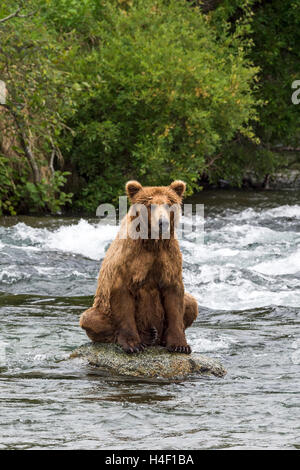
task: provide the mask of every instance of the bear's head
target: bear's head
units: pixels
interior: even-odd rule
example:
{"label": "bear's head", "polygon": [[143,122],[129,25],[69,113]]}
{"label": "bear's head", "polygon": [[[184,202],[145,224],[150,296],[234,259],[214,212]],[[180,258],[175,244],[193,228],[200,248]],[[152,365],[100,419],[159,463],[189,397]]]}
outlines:
{"label": "bear's head", "polygon": [[129,181],[126,185],[126,192],[131,203],[131,207],[129,213],[131,224],[130,234],[131,238],[154,239],[154,240],[163,239],[169,239],[174,237],[175,228],[178,224],[181,212],[180,208],[183,196],[186,189],[186,185],[183,181],[177,180],[166,186],[144,187],[137,181]]}

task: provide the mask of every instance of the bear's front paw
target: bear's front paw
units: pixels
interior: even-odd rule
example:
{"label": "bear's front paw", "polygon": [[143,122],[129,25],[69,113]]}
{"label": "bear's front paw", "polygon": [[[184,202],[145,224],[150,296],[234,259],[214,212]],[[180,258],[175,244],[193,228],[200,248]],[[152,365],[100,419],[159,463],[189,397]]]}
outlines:
{"label": "bear's front paw", "polygon": [[144,343],[140,343],[132,344],[128,343],[127,345],[122,345],[123,350],[128,354],[139,353],[145,350],[146,346]]}
{"label": "bear's front paw", "polygon": [[190,354],[191,352],[191,347],[187,344],[185,336],[180,330],[176,330],[172,331],[168,331],[166,335],[166,347],[169,352],[176,353]]}
{"label": "bear's front paw", "polygon": [[184,346],[180,346],[172,344],[172,345],[167,346],[167,350],[170,352],[174,353],[178,353],[191,354],[192,351],[191,348],[188,344]]}
{"label": "bear's front paw", "polygon": [[122,348],[126,353],[130,354],[142,352],[146,348],[146,344],[142,343],[140,339],[140,338],[133,337],[132,335],[126,335],[125,336],[123,332],[120,332],[117,339],[117,342]]}
{"label": "bear's front paw", "polygon": [[117,338],[116,342],[119,344],[126,353],[130,354],[142,352],[146,348],[146,344],[142,342],[140,337],[138,334],[134,334],[128,329],[121,328],[119,332]]}

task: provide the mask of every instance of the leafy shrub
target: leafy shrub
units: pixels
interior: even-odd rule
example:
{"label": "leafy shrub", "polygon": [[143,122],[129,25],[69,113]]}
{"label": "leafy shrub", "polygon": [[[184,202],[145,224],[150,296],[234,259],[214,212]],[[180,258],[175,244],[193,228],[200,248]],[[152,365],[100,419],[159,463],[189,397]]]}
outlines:
{"label": "leafy shrub", "polygon": [[[199,177],[204,173],[213,181],[221,177],[240,185],[246,169],[262,174],[272,172],[278,165],[280,160],[271,147],[278,144],[294,145],[299,137],[298,108],[291,104],[291,82],[298,78],[299,51],[295,50],[299,40],[299,1],[231,0],[204,2],[217,8],[205,15],[200,8],[201,1],[170,0],[6,0],[0,4],[0,19],[10,14],[20,5],[25,16],[0,23],[0,79],[6,81],[12,122],[11,131],[12,141],[18,140],[18,162],[0,157],[0,213],[38,211],[57,212],[70,203],[72,190],[74,194],[74,208],[93,213],[100,202],[114,201],[123,190],[125,181],[130,178],[140,179],[143,184],[168,184],[172,179],[181,178],[187,181],[190,192],[199,189]],[[38,168],[37,176],[30,168],[30,160],[24,148],[29,143]],[[64,154],[59,165],[51,164],[53,151],[58,155]],[[0,128],[7,128],[6,115],[0,112]],[[69,179],[64,169],[73,174]]]}
{"label": "leafy shrub", "polygon": [[95,23],[93,33],[100,43],[83,57],[81,53],[73,60],[72,69],[77,75],[81,88],[77,96],[77,111],[68,119],[68,124],[74,131],[73,138],[62,139],[63,150],[83,179],[83,184],[76,196],[78,207],[94,210],[100,202],[109,200],[123,190],[124,181],[129,178],[138,178],[145,184],[168,184],[172,179],[179,178],[185,179],[191,188],[196,188],[199,176],[206,166],[208,156],[212,155],[238,131],[251,137],[250,120],[256,117],[255,102],[250,87],[257,71],[247,60],[241,40],[224,32],[221,41],[219,34],[197,7],[191,8],[187,2],[179,0],[137,0],[133,2],[102,1],[102,14]]}
{"label": "leafy shrub", "polygon": [[67,204],[71,203],[73,194],[63,192],[61,188],[65,185],[68,172],[55,171],[50,180],[43,177],[39,183],[35,184],[27,180],[26,182],[22,177],[23,186],[20,189],[20,197],[27,201],[27,211],[31,213],[48,212],[55,214],[60,213],[62,208],[65,208]]}
{"label": "leafy shrub", "polygon": [[299,47],[300,41],[300,2],[296,0],[290,0],[283,2],[279,0],[273,0],[272,2],[260,1],[255,5],[252,29],[252,36],[254,43],[251,53],[251,58],[260,68],[259,76],[261,84],[256,94],[257,98],[263,100],[265,104],[260,110],[260,121],[256,131],[264,143],[291,145],[298,146],[300,134],[299,106],[293,105],[291,101],[291,97],[294,90],[291,88],[293,80],[300,80],[300,51]]}
{"label": "leafy shrub", "polygon": [[210,172],[210,176],[214,181],[220,176],[240,185],[245,171],[249,170],[261,178],[289,164],[290,159],[282,150],[286,147],[292,150],[293,146],[299,147],[300,128],[299,107],[292,104],[291,99],[293,81],[300,78],[300,53],[298,45],[300,40],[300,2],[296,0],[290,0],[283,2],[279,0],[224,0],[217,10],[213,12],[211,20],[218,31],[222,34],[224,29],[232,34],[243,34],[244,40],[248,42],[247,55],[254,65],[260,69],[256,79],[258,83],[254,90],[254,96],[257,105],[258,119],[253,125],[257,145],[239,138],[222,148],[222,158],[218,159]]}
{"label": "leafy shrub", "polygon": [[22,165],[13,158],[9,159],[0,154],[0,216],[6,214],[11,215],[15,215],[19,212],[24,213],[49,213],[57,214],[71,202],[73,193],[65,193],[62,189],[65,185],[69,172],[55,171],[50,179],[42,178],[39,184],[35,184],[29,180],[29,169],[25,161]]}
{"label": "leafy shrub", "polygon": [[12,215],[16,215],[15,199],[16,195],[15,192],[16,188],[13,179],[13,170],[9,163],[9,159],[4,156],[0,154],[0,216],[4,214],[4,213]]}

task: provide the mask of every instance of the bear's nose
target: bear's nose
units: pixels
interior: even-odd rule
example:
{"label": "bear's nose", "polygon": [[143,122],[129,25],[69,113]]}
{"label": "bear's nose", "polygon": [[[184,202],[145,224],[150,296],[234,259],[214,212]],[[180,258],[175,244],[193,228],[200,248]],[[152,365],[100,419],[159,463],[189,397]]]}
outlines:
{"label": "bear's nose", "polygon": [[167,230],[169,227],[169,220],[166,218],[160,218],[159,221],[159,230],[162,231]]}

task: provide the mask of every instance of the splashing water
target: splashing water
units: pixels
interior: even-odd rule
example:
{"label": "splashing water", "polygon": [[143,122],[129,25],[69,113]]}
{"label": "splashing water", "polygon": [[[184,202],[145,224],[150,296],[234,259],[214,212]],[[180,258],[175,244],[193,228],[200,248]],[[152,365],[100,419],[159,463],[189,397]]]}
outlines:
{"label": "splashing water", "polygon": [[180,383],[142,383],[105,377],[79,362],[66,361],[70,351],[87,340],[77,323],[80,313],[91,304],[96,285],[100,263],[109,244],[117,233],[118,227],[100,224],[98,219],[36,218],[5,218],[0,225],[0,303],[1,307],[0,362],[1,395],[0,404],[0,448],[152,448],[156,449],[235,448],[300,448],[299,433],[299,379],[300,247],[300,217],[299,192],[239,193],[218,191],[203,193],[193,201],[205,204],[205,243],[196,243],[188,235],[180,241],[183,257],[183,273],[186,290],[196,296],[199,304],[199,318],[187,333],[192,350],[219,358],[229,370],[225,379],[207,378],[193,379]]}

